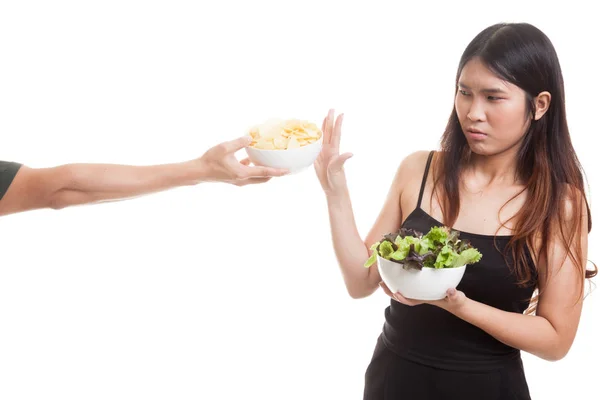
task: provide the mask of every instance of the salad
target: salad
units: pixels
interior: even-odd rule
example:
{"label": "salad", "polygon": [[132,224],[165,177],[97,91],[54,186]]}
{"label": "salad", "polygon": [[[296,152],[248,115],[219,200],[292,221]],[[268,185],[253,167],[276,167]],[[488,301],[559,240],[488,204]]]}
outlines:
{"label": "salad", "polygon": [[466,240],[459,240],[459,232],[440,226],[435,226],[425,235],[412,229],[402,228],[395,234],[390,233],[384,236],[382,240],[373,244],[370,249],[374,252],[364,265],[367,269],[377,261],[377,256],[401,264],[406,270],[411,268],[420,270],[425,267],[438,269],[445,268],[454,268],[476,263],[482,258],[482,254]]}

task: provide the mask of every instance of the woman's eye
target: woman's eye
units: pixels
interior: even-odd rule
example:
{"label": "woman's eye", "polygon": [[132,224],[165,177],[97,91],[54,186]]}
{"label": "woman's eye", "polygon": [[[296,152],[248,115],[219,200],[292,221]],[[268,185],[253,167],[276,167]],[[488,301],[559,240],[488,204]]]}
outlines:
{"label": "woman's eye", "polygon": [[493,101],[497,100],[501,100],[503,98],[492,96],[488,96],[488,100]]}
{"label": "woman's eye", "polygon": [[466,96],[469,94],[464,90],[459,89],[460,94]]}

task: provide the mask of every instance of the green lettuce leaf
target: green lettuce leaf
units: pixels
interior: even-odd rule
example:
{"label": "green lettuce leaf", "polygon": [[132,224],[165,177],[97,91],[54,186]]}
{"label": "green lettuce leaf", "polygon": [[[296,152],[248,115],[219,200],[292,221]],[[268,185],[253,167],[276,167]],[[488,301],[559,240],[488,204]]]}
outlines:
{"label": "green lettuce leaf", "polygon": [[379,246],[378,251],[379,255],[384,258],[389,259],[390,255],[394,252],[394,249],[392,243],[388,241],[383,241]]}
{"label": "green lettuce leaf", "polygon": [[447,228],[443,227],[434,227],[423,237],[429,239],[434,245],[439,243],[440,244],[445,245],[447,241],[448,237],[448,232]]}
{"label": "green lettuce leaf", "polygon": [[451,267],[459,267],[464,265],[473,264],[480,261],[482,257],[482,254],[474,248],[467,248],[460,253],[458,257],[454,261]]}
{"label": "green lettuce leaf", "polygon": [[364,267],[368,268],[369,267],[374,264],[377,260],[378,253],[376,252],[378,251],[373,251],[371,255],[368,260],[364,263]]}
{"label": "green lettuce leaf", "polygon": [[454,260],[459,256],[450,246],[446,245],[442,247],[442,248],[438,255],[434,264],[434,268],[445,268],[453,266]]}

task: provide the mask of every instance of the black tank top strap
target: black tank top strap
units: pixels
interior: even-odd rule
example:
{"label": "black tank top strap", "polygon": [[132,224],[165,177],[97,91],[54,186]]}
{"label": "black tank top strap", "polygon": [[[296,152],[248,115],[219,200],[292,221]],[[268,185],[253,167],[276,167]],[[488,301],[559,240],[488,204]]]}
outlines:
{"label": "black tank top strap", "polygon": [[431,151],[429,154],[426,165],[419,194],[417,208],[420,208],[421,206],[422,199],[427,180],[428,174],[433,156],[435,152],[436,151]]}

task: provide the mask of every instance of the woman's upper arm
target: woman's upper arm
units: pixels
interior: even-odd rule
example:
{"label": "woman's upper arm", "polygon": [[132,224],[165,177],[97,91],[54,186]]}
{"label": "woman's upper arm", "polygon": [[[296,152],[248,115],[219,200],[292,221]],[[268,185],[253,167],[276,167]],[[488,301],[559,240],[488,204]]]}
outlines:
{"label": "woman's upper arm", "polygon": [[4,169],[5,165],[0,166],[0,189],[4,189],[4,193],[0,196],[0,215],[16,213],[29,210],[54,207],[57,198],[57,194],[64,185],[63,173],[61,167],[36,169],[14,163],[3,163],[12,165]]}
{"label": "woman's upper arm", "polygon": [[[582,212],[580,246],[583,264],[578,266],[568,255],[566,248],[561,239],[555,238],[549,244],[550,251],[547,260],[543,258],[539,261],[544,263],[546,274],[542,273],[540,277],[540,294],[536,312],[536,315],[546,318],[555,329],[558,339],[557,347],[561,357],[568,352],[575,338],[579,323],[582,309],[585,283],[584,281],[588,250],[588,215],[584,202]],[[579,242],[575,237],[571,249],[574,255]],[[571,201],[567,201],[567,219],[569,219]]]}
{"label": "woman's upper arm", "polygon": [[[401,163],[397,170],[381,210],[373,225],[365,239],[364,243],[369,249],[375,243],[380,240],[383,235],[390,233],[397,232],[400,228],[403,218],[403,214],[409,211],[401,209],[401,198],[404,190],[414,182],[416,175],[420,183],[424,170],[427,157],[429,153],[426,151],[418,151],[407,156]],[[369,274],[369,280],[379,283],[381,279],[376,267]]]}

